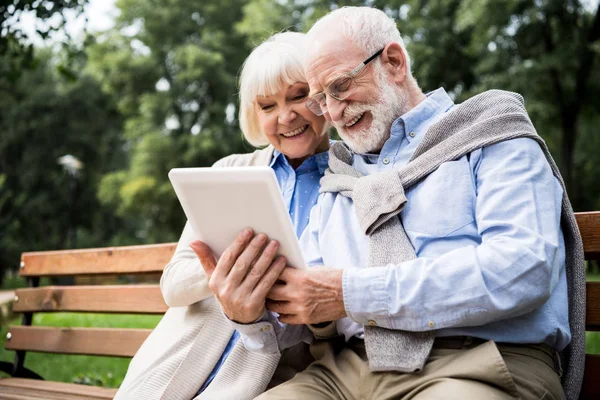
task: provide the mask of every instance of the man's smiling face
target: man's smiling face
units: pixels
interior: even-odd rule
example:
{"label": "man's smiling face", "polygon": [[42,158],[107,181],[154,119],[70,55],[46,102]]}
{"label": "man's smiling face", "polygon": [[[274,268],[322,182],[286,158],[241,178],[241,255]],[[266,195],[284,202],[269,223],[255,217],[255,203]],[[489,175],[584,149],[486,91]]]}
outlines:
{"label": "man's smiling face", "polygon": [[[387,82],[386,73],[382,67],[380,59],[375,59],[366,66],[355,78],[352,84],[356,86],[356,90],[348,97],[341,101],[334,99],[328,93],[326,99],[327,109],[326,118],[333,124],[344,141],[357,153],[378,152],[390,135],[389,131],[392,123],[401,113],[402,95]],[[350,72],[370,56],[344,36],[339,36],[335,39],[325,39],[314,44],[308,55],[306,69],[307,78],[311,91],[311,96],[323,91],[327,92],[326,88],[342,76]]]}

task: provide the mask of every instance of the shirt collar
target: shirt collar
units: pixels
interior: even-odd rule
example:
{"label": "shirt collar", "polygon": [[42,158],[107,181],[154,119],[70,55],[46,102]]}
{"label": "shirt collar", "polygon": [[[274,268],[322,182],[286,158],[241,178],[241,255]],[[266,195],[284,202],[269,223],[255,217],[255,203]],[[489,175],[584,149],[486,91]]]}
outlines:
{"label": "shirt collar", "polygon": [[425,133],[429,127],[429,121],[437,115],[446,111],[454,105],[454,103],[443,87],[426,94],[426,99],[421,102],[415,107],[403,115],[396,119],[392,125],[391,134],[396,135],[403,133],[409,142],[413,140],[417,135],[421,135]]}
{"label": "shirt collar", "polygon": [[[439,114],[447,111],[454,106],[454,103],[447,93],[444,88],[438,88],[437,90],[427,93],[426,98],[414,108],[396,119],[392,124],[390,137],[386,143],[393,140],[398,140],[398,135],[403,135],[410,142],[413,138],[410,133],[413,132],[415,137],[420,134],[424,134],[431,124],[432,118]],[[369,153],[362,153],[364,154],[355,153],[350,149],[350,153],[362,156],[369,163],[376,163],[381,154]]]}
{"label": "shirt collar", "polygon": [[269,165],[269,167],[271,167],[272,168],[280,157],[283,157],[285,163],[287,163],[287,159],[276,149],[274,149],[272,159]]}
{"label": "shirt collar", "polygon": [[[323,175],[328,167],[328,158],[329,154],[327,150],[323,152],[314,154],[306,159],[299,168],[306,168],[309,170],[315,169],[313,165],[316,164],[316,168],[319,171],[320,175]],[[282,153],[275,149],[273,153],[273,157],[271,161],[269,166],[272,168],[278,160],[285,165],[289,166],[289,163],[287,159]],[[330,141],[331,145],[335,141]]]}

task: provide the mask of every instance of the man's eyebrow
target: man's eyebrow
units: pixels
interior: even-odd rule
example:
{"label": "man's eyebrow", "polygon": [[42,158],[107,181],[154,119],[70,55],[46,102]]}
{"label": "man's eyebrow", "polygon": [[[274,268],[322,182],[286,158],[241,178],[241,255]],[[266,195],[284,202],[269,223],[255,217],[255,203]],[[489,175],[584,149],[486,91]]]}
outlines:
{"label": "man's eyebrow", "polygon": [[334,76],[336,77],[331,78],[326,82],[325,87],[329,87],[331,84],[348,74],[353,70],[349,69],[348,71],[340,72],[339,73]]}
{"label": "man's eyebrow", "polygon": [[[342,72],[337,74],[336,73],[335,77],[329,79],[324,86],[326,88],[334,82],[349,72]],[[317,92],[313,91],[313,89],[311,88],[309,93],[309,97],[312,97],[320,93],[324,93],[324,89],[321,90]]]}

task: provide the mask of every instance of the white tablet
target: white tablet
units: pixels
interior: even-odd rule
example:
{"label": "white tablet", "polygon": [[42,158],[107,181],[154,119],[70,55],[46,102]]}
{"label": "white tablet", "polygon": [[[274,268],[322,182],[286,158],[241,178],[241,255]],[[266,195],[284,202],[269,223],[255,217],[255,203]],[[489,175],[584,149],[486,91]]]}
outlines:
{"label": "white tablet", "polygon": [[249,227],[257,233],[263,233],[280,243],[279,254],[285,256],[289,265],[298,268],[304,268],[305,264],[299,246],[292,223],[279,188],[274,171],[268,167],[235,167],[231,168],[176,168],[171,170],[168,175],[187,218],[197,238],[208,244],[218,258],[244,228]]}

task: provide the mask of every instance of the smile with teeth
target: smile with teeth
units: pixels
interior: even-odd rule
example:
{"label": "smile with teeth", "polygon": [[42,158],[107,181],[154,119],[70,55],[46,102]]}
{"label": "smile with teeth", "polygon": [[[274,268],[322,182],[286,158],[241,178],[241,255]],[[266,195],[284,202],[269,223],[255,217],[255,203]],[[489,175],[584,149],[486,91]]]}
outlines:
{"label": "smile with teeth", "polygon": [[350,127],[354,125],[362,118],[365,113],[363,113],[358,116],[357,116],[349,122],[345,124],[346,127]]}
{"label": "smile with teeth", "polygon": [[287,138],[291,138],[292,137],[297,136],[303,133],[307,130],[309,125],[306,125],[286,133],[282,133],[283,136]]}

